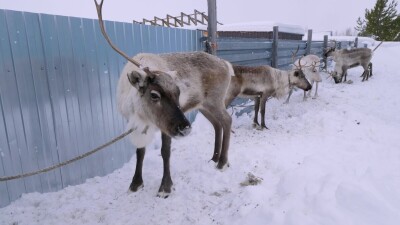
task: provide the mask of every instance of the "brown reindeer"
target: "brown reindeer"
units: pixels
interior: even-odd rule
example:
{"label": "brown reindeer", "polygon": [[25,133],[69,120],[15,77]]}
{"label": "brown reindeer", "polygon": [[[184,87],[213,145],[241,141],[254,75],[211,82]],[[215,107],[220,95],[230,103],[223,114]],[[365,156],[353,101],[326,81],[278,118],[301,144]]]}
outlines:
{"label": "brown reindeer", "polygon": [[128,128],[133,128],[134,132],[130,136],[132,142],[137,148],[137,161],[135,173],[129,188],[134,192],[143,186],[142,169],[145,152],[145,146],[150,143],[155,132],[161,129],[162,137],[161,153],[163,160],[164,168],[162,181],[159,189],[158,196],[167,197],[173,184],[170,174],[170,168],[169,164],[171,143],[171,138],[186,136],[191,130],[190,124],[183,114],[197,108],[212,124],[215,130],[215,145],[212,160],[217,163],[217,168],[221,169],[227,165],[231,125],[231,118],[224,106],[224,99],[233,71],[231,63],[203,52],[160,54],[139,54],[131,58],[114,46],[105,32],[102,16],[102,0],[99,5],[95,0],[101,31],[111,47],[129,61],[121,73],[117,89],[117,102],[119,111],[128,121]]}
{"label": "brown reindeer", "polygon": [[259,66],[255,67],[247,66],[234,66],[233,67],[235,75],[231,80],[225,100],[225,106],[227,107],[232,101],[237,96],[245,98],[255,98],[255,113],[253,122],[255,126],[259,126],[258,119],[258,112],[261,104],[261,128],[265,128],[268,129],[265,124],[265,110],[266,102],[270,97],[281,98],[287,95],[292,85],[307,91],[311,89],[311,85],[307,80],[301,68],[287,71],[276,69],[269,66]]}

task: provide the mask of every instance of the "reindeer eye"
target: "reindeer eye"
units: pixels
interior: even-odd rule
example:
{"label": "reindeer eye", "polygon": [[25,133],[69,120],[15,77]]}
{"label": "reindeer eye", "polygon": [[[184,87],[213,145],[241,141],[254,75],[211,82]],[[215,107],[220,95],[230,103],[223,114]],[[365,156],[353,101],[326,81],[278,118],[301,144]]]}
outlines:
{"label": "reindeer eye", "polygon": [[159,101],[161,98],[161,96],[159,92],[153,90],[150,92],[151,100],[154,101]]}

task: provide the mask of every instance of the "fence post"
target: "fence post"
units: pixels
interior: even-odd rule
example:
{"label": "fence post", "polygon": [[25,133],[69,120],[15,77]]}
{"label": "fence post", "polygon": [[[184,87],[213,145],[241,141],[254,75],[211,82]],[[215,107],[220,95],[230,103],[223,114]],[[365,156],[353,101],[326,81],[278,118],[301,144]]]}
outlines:
{"label": "fence post", "polygon": [[342,42],[338,42],[338,46],[337,46],[339,50],[342,49]]}
{"label": "fence post", "polygon": [[327,57],[325,56],[325,52],[328,46],[328,35],[324,35],[323,50],[323,56],[324,68],[326,71],[327,67]]}
{"label": "fence post", "polygon": [[306,55],[309,55],[310,54],[312,39],[312,29],[309,29],[308,31],[307,42]]}
{"label": "fence post", "polygon": [[278,64],[278,45],[278,34],[279,30],[278,26],[274,26],[273,29],[273,39],[272,46],[271,61],[271,65],[273,68],[277,68]]}
{"label": "fence post", "polygon": [[217,17],[216,4],[216,0],[207,0],[208,4],[208,38],[210,50],[209,54],[216,55],[217,49],[216,37],[217,35]]}
{"label": "fence post", "polygon": [[354,47],[357,48],[358,48],[358,37],[356,37],[355,40]]}

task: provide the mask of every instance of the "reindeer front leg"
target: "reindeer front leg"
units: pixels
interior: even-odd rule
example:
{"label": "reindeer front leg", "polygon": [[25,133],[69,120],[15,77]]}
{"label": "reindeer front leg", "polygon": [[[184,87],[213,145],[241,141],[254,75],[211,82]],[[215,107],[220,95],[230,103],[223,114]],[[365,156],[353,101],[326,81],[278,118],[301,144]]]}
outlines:
{"label": "reindeer front leg", "polygon": [[260,103],[261,101],[261,128],[264,128],[269,129],[265,124],[265,118],[266,104],[268,97],[269,96],[264,94],[261,98]]}
{"label": "reindeer front leg", "polygon": [[[318,83],[320,82],[316,82],[316,88],[315,93],[313,99],[316,99],[318,96],[318,92],[317,94],[318,88]],[[310,91],[311,93],[311,90]]]}
{"label": "reindeer front leg", "polygon": [[255,110],[253,122],[253,126],[259,126],[258,118],[258,114],[260,105],[260,97],[255,97],[255,104],[254,108]]}
{"label": "reindeer front leg", "polygon": [[136,192],[139,189],[143,187],[142,171],[144,155],[145,155],[145,148],[137,148],[136,152],[137,160],[136,166],[135,173],[133,177],[132,181],[129,188],[132,192]]}
{"label": "reindeer front leg", "polygon": [[161,184],[157,195],[158,197],[167,198],[171,192],[171,188],[173,184],[170,174],[170,160],[169,162],[171,151],[171,137],[163,133],[162,134],[162,142],[161,153],[163,160],[163,176]]}

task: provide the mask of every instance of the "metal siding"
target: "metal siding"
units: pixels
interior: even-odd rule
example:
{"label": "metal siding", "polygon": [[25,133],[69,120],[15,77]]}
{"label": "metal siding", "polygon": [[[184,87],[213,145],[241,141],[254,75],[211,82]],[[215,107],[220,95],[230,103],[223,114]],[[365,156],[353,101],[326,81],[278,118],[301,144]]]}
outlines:
{"label": "metal siding", "polygon": [[[115,43],[122,51],[126,51],[126,49],[133,48],[133,43],[126,39],[127,38],[123,35],[119,35],[123,33],[123,23],[118,22],[114,22],[114,25],[116,34],[115,39]],[[120,164],[129,161],[130,157],[133,153],[134,146],[130,145],[129,147],[123,146],[122,147],[122,152],[119,154],[114,154],[113,158]],[[126,65],[127,61],[117,53],[114,51],[110,54],[114,54],[117,60],[118,70],[118,75],[119,75],[125,65]],[[121,120],[122,129],[118,132],[121,133],[126,127],[126,123],[124,119],[122,119],[122,117],[118,112],[118,116],[120,116]],[[115,84],[115,88],[117,87]],[[114,93],[115,95],[115,90]]]}
{"label": "metal siding", "polygon": [[[104,134],[104,121],[102,111],[100,88],[98,72],[97,61],[97,47],[95,43],[94,20],[88,19],[82,19],[85,37],[84,41],[86,54],[87,68],[86,72],[89,79],[88,85],[89,87],[91,110],[91,117],[93,122],[91,129],[93,131],[94,135],[91,146],[92,149],[102,143],[105,139]],[[103,167],[98,167],[98,164],[104,164],[104,158],[102,153],[88,156],[88,160],[93,169],[92,174],[93,176],[104,175],[105,171]]]}
{"label": "metal siding", "polygon": [[[66,79],[62,70],[61,61],[62,61],[60,53],[57,31],[57,25],[55,21],[55,16],[47,15],[41,15],[41,22],[43,35],[44,51],[46,59],[46,67],[48,76],[48,80],[50,89],[51,103],[53,107],[53,119],[55,123],[56,143],[57,145],[56,150],[58,153],[59,161],[64,161],[69,159],[70,155],[69,149],[73,147],[70,142],[69,121],[65,93],[64,79]],[[64,188],[67,184],[75,179],[74,174],[75,170],[70,167],[61,167],[62,183]]]}
{"label": "metal siding", "polygon": [[[93,21],[94,23],[94,31],[95,37],[94,42],[96,47],[97,63],[97,72],[96,76],[98,77],[99,81],[99,91],[98,95],[101,97],[97,99],[99,102],[101,107],[102,119],[103,126],[101,129],[103,134],[102,139],[96,142],[96,146],[97,146],[113,138],[113,118],[111,98],[109,72],[109,64],[107,56],[107,52],[106,48],[109,47],[106,41],[102,35],[97,21]],[[100,153],[104,159],[103,165],[97,165],[104,168],[104,173],[106,174],[112,170],[113,166],[113,160],[108,160],[112,158],[112,152],[108,148]],[[112,26],[109,21],[106,25]]]}
{"label": "metal siding", "polygon": [[[68,135],[70,139],[68,140],[69,144],[64,151],[67,159],[70,159],[84,153],[85,150],[79,145],[80,141],[79,138],[83,135],[81,127],[81,123],[79,113],[79,107],[77,93],[77,87],[75,75],[74,56],[73,52],[71,32],[69,24],[69,18],[64,16],[56,16],[55,18],[57,31],[60,55],[60,70],[63,78],[63,82],[65,101],[67,113],[69,131]],[[76,162],[66,166],[73,174],[66,183],[71,184],[78,184],[83,182],[84,180],[82,173],[85,169],[84,161]]]}
{"label": "metal siding", "polygon": [[[0,68],[1,75],[0,90],[0,97],[2,108],[2,124],[4,124],[4,128],[0,129],[2,135],[2,139],[6,139],[5,143],[1,142],[0,146],[2,149],[2,166],[6,174],[19,174],[23,172],[18,147],[18,141],[17,137],[18,135],[15,124],[18,122],[14,120],[14,116],[18,116],[19,112],[19,106],[15,104],[19,102],[15,78],[14,63],[11,50],[11,42],[8,35],[8,30],[6,17],[6,13],[12,13],[9,11],[0,10]],[[9,191],[8,196],[0,196],[1,205],[4,205],[2,199],[9,199],[6,201],[17,199],[22,193],[26,192],[25,186],[25,182],[22,178],[18,180],[13,180],[5,182]],[[16,120],[20,120],[17,117]]]}
{"label": "metal siding", "polygon": [[[91,144],[93,138],[94,132],[91,131],[93,123],[91,117],[91,112],[90,97],[88,85],[89,79],[87,75],[87,70],[88,66],[86,60],[86,55],[84,41],[85,40],[82,19],[70,17],[70,27],[72,38],[72,47],[74,63],[73,65],[75,73],[77,96],[81,125],[80,123],[81,131],[80,146],[82,149],[82,151],[88,151],[92,145]],[[93,166],[89,162],[87,158],[81,160],[84,166],[82,169],[81,167],[83,179],[88,177],[95,172]]]}
{"label": "metal siding", "polygon": [[[45,60],[42,41],[39,18],[38,14],[28,13],[24,13],[24,17],[26,25],[26,29],[31,69],[33,80],[30,88],[35,90],[36,104],[38,116],[38,122],[41,126],[35,131],[37,140],[35,148],[38,158],[38,168],[44,168],[50,166],[58,162],[58,155],[53,153],[56,148],[56,138],[54,134],[54,127],[48,82],[45,66]],[[42,185],[42,189],[44,192],[49,191],[54,191],[62,187],[55,184],[61,184],[61,178],[60,169],[55,170],[39,175]]]}
{"label": "metal siding", "polygon": [[[7,136],[3,114],[3,110],[1,96],[1,88],[0,91],[0,176],[5,176],[6,174],[5,169],[6,171],[6,164],[5,166],[7,160],[10,160],[9,149],[7,145]],[[0,182],[0,198],[1,196],[0,207],[2,207],[7,205],[10,203],[10,199],[8,187],[8,182]],[[11,163],[11,160],[10,162],[7,163]],[[2,72],[4,71],[0,70]],[[0,68],[1,69],[1,65]]]}
{"label": "metal siding", "polygon": [[[15,109],[19,111],[15,116],[19,118],[15,128],[18,133],[17,137],[18,147],[22,165],[22,170],[25,172],[33,171],[38,169],[37,153],[35,148],[40,140],[37,139],[35,134],[39,129],[37,110],[36,106],[35,91],[30,86],[33,81],[30,65],[29,53],[28,51],[24,19],[23,14],[10,11],[6,13],[7,22],[11,44],[11,50],[14,61],[14,68],[16,83],[16,88],[14,92],[19,99],[15,99],[14,104],[18,103],[20,105],[15,105]],[[42,190],[40,179],[37,177],[24,178],[26,191],[36,191],[41,192]]]}

